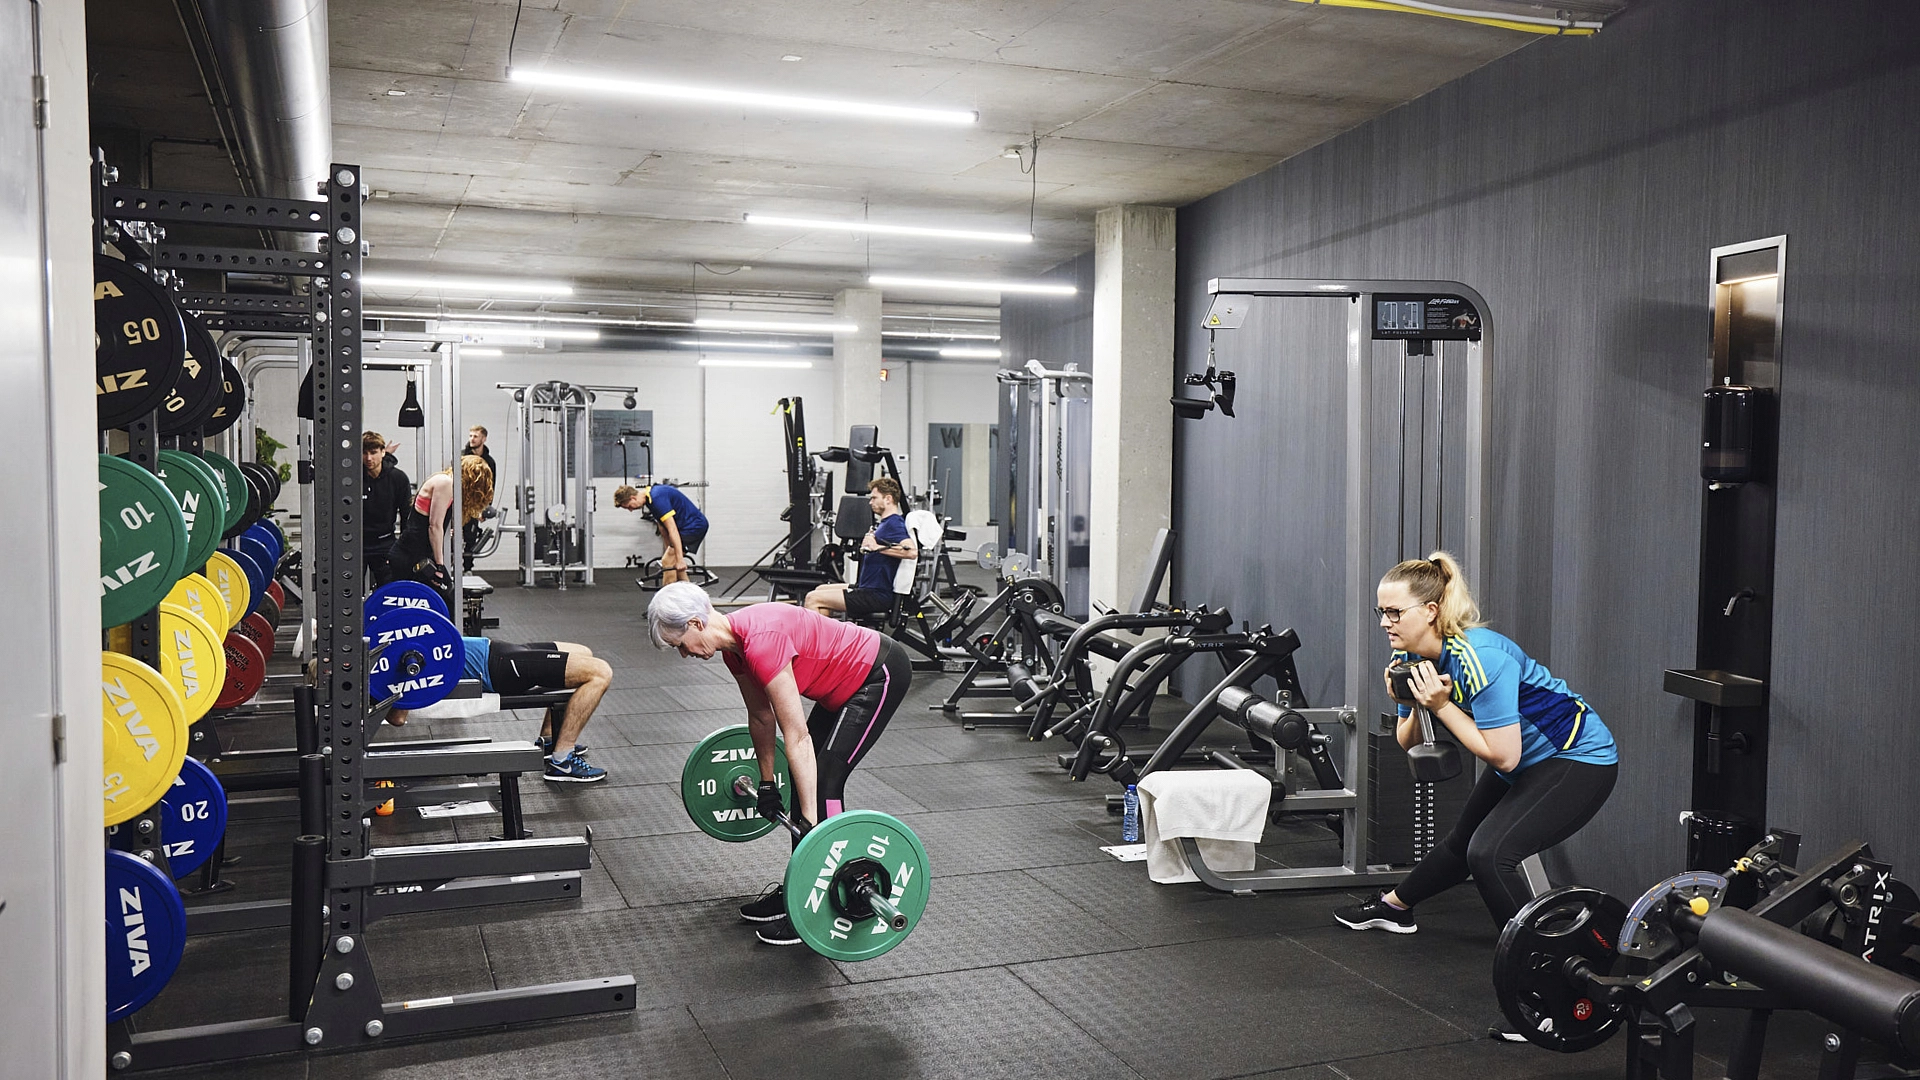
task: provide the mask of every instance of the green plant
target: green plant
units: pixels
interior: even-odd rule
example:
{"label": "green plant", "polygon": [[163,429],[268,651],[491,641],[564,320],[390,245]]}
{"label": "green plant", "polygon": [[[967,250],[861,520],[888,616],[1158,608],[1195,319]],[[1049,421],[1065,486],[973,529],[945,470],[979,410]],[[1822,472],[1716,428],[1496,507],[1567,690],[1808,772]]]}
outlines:
{"label": "green plant", "polygon": [[274,438],[264,429],[256,427],[255,431],[256,451],[256,460],[260,463],[274,469],[283,485],[291,479],[293,464],[276,461],[276,451],[287,448],[287,445]]}

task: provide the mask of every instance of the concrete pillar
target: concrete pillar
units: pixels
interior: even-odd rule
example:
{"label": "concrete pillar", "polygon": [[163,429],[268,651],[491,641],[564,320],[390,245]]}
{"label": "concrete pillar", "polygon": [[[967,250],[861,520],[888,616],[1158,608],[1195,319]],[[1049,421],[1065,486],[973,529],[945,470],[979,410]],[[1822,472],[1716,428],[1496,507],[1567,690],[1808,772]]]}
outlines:
{"label": "concrete pillar", "polygon": [[[835,298],[835,321],[854,323],[855,329],[850,332],[835,332],[834,353],[837,369],[835,401],[835,427],[831,432],[809,436],[820,446],[839,445],[845,440],[849,427],[856,424],[881,424],[883,407],[881,335],[882,294],[878,289],[854,288],[840,291]],[[882,429],[881,444],[905,447],[904,432],[890,433]],[[886,443],[889,438],[899,439],[897,443]]]}
{"label": "concrete pillar", "polygon": [[1164,207],[1129,205],[1100,210],[1096,217],[1092,352],[1092,456],[1090,506],[1090,599],[1116,607],[1129,603],[1139,583],[1155,531],[1170,524],[1173,434],[1170,400],[1174,389],[1175,210]]}

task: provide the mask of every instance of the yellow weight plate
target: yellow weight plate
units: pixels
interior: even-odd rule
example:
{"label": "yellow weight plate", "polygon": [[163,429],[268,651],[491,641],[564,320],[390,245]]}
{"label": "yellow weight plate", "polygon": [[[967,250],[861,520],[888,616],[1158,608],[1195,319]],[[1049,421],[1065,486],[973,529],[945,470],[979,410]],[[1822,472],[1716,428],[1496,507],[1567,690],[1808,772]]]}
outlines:
{"label": "yellow weight plate", "polygon": [[171,590],[164,602],[177,604],[200,616],[211,627],[229,629],[239,621],[232,619],[224,598],[210,580],[198,573],[188,573]]}
{"label": "yellow weight plate", "polygon": [[212,708],[226,677],[224,634],[216,634],[208,622],[184,607],[163,602],[160,606],[161,672],[181,694],[188,724],[197,723]]}
{"label": "yellow weight plate", "polygon": [[[214,707],[226,677],[226,658],[223,636],[214,632],[210,623],[182,605],[164,601],[159,607],[160,670],[181,696],[189,724],[197,723]],[[108,650],[130,656],[133,651],[130,623],[107,631]],[[217,597],[209,585],[208,592]]]}
{"label": "yellow weight plate", "polygon": [[184,761],[189,737],[185,706],[180,695],[161,673],[127,656],[103,651],[104,824],[111,826],[127,822],[166,796]]}
{"label": "yellow weight plate", "polygon": [[243,618],[250,607],[250,583],[240,563],[224,551],[216,551],[207,562],[204,573],[220,593],[228,609],[228,622],[224,630],[230,630]]}

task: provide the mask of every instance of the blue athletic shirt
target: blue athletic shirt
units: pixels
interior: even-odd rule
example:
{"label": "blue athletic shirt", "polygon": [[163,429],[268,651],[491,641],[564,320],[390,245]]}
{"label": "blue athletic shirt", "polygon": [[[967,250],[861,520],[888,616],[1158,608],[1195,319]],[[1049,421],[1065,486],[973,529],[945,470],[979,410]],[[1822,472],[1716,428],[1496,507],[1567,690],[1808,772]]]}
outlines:
{"label": "blue athletic shirt", "polygon": [[[1445,639],[1441,658],[1433,661],[1437,669],[1453,679],[1452,700],[1471,716],[1483,731],[1521,724],[1521,760],[1509,776],[1551,756],[1606,766],[1618,763],[1617,747],[1609,730],[1589,705],[1548,669],[1525,654],[1513,641],[1492,630],[1479,626]],[[1425,659],[1400,650],[1394,653],[1395,661]],[[1408,706],[1399,707],[1399,716],[1410,715]]]}
{"label": "blue athletic shirt", "polygon": [[462,636],[464,650],[462,679],[477,679],[485,692],[493,692],[489,671],[490,639],[483,637],[470,637]]}
{"label": "blue athletic shirt", "polygon": [[677,488],[666,484],[657,484],[650,488],[650,504],[656,520],[664,522],[669,516],[677,516],[676,527],[682,536],[703,533],[709,528],[707,519],[688,497]]}
{"label": "blue athletic shirt", "polygon": [[[874,552],[862,552],[856,588],[893,593],[894,577],[901,559],[897,557],[880,555]],[[881,520],[874,527],[875,538],[882,548],[892,547],[908,539],[910,535],[902,515],[896,513]]]}

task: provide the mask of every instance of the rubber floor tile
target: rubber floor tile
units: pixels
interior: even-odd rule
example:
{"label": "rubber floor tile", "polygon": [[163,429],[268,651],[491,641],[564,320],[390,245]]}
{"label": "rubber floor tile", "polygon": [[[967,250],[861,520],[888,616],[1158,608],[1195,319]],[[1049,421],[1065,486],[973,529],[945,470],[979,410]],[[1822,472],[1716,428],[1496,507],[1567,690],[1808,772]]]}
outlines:
{"label": "rubber floor tile", "polygon": [[718,999],[695,1005],[692,1011],[734,1080],[862,1080],[897,1077],[929,1080],[1129,1080],[1135,1075],[1103,1046],[1002,969],[912,978],[766,998]]}
{"label": "rubber floor tile", "polygon": [[1325,960],[1299,945],[1279,938],[1259,937],[1219,940],[1019,965],[1010,970],[1143,1075],[1170,1080],[1206,1080],[1338,1059],[1352,1055],[1426,1047],[1464,1038],[1457,1028]]}
{"label": "rubber floor tile", "polygon": [[585,913],[544,920],[523,920],[482,928],[488,956],[501,987],[625,974],[634,975],[641,1007],[728,999],[749,995],[777,995],[846,981],[831,962],[803,947],[773,947],[756,941],[752,926],[739,920],[737,900],[622,911]]}
{"label": "rubber floor tile", "polygon": [[857,982],[977,968],[1049,958],[1134,948],[1134,941],[1069,903],[1065,898],[1023,872],[1011,871],[963,876],[935,876],[926,911],[908,939],[881,956],[865,961],[838,965],[849,980]]}

